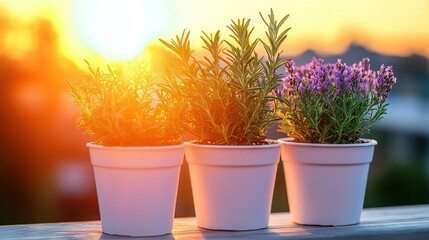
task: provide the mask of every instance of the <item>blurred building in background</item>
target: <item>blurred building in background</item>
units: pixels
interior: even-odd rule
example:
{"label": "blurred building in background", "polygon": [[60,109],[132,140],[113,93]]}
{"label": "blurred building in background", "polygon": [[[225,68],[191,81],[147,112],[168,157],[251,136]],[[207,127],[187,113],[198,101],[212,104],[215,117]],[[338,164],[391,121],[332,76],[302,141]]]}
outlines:
{"label": "blurred building in background", "polygon": [[[73,80],[83,74],[82,59],[88,57],[104,64],[99,53],[90,52],[77,58],[69,53],[75,50],[72,45],[64,47],[64,34],[69,30],[59,27],[58,13],[28,15],[33,9],[25,6],[32,1],[0,1],[0,225],[5,224],[89,220],[99,219],[97,201],[92,169],[85,143],[91,141],[75,125],[77,110],[67,92],[67,80]],[[285,57],[293,58],[298,65],[310,61],[312,57],[323,57],[328,62],[334,62],[338,58],[349,64],[359,61],[364,57],[370,57],[372,69],[377,69],[381,64],[392,65],[399,82],[393,88],[387,115],[372,130],[368,137],[378,139],[374,160],[371,165],[365,207],[429,203],[429,32],[421,32],[422,36],[407,38],[400,34],[390,36],[403,41],[400,46],[387,41],[383,46],[391,46],[391,50],[372,45],[372,37],[362,38],[351,31],[336,33],[340,39],[353,39],[348,43],[326,44],[327,36],[323,34],[318,41],[307,37],[298,30],[292,40],[292,47],[307,46],[319,51],[308,50],[298,53],[289,50],[289,39],[295,34],[292,30],[286,44]],[[319,32],[318,28],[337,29],[323,26],[323,19],[314,19],[314,15],[309,15],[302,9],[328,1],[308,1],[306,6],[291,2],[258,1],[254,5],[238,1],[220,18],[219,29],[227,24],[222,20],[247,16],[252,10],[252,21],[256,21],[258,11],[269,9],[271,3],[278,12],[289,12],[301,19],[305,17],[311,18],[300,26]],[[401,11],[407,8],[421,12],[429,11],[429,4],[424,1],[406,1],[406,7],[399,1],[380,1],[374,4],[371,15],[382,10],[387,22],[395,26],[393,14],[388,15],[387,11]],[[188,170],[185,164],[181,174],[176,216],[192,216],[194,212]],[[185,18],[203,25],[210,23],[209,28],[218,23],[212,19],[204,19],[205,7],[190,0],[182,3],[200,14],[195,15],[174,13],[178,16],[162,16],[170,21]],[[161,70],[170,53],[155,43],[148,43],[145,53],[154,69]],[[287,211],[286,192],[282,167],[279,167],[272,211]],[[79,17],[86,1],[58,1],[70,8]],[[411,28],[417,28],[429,22],[416,12],[410,21],[416,23]],[[341,21],[362,22],[362,19],[349,19],[345,14],[331,15],[331,22]],[[339,12],[355,6],[356,2],[350,5],[329,0],[330,7],[338,7]],[[25,9],[25,16],[14,13],[8,8],[17,5]],[[283,137],[274,126],[269,133],[270,138]],[[42,5],[50,5],[54,1],[35,1]],[[181,33],[181,27],[176,24],[173,33]],[[216,7],[215,1],[207,1],[208,6]],[[73,21],[73,17],[62,14],[63,18]],[[65,39],[70,41],[75,38],[70,36]],[[407,44],[408,50],[401,50]]]}

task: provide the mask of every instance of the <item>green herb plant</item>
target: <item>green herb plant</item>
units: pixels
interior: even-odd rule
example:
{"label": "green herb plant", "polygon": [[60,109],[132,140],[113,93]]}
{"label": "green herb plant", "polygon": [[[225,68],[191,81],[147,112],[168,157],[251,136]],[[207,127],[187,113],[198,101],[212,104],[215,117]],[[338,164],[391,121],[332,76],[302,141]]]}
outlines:
{"label": "green herb plant", "polygon": [[311,62],[301,66],[296,66],[292,60],[286,64],[287,75],[283,80],[283,85],[275,91],[280,103],[277,107],[279,115],[282,119],[279,124],[281,132],[285,133],[297,142],[331,144],[340,144],[359,143],[363,134],[369,133],[371,126],[380,120],[386,113],[388,104],[386,100],[397,80],[394,75],[392,66],[387,66],[382,65],[378,71],[370,70],[370,58],[365,58],[356,64],[348,65],[338,59],[336,63],[326,64],[324,60],[314,58]]}
{"label": "green herb plant", "polygon": [[166,75],[160,83],[155,84],[156,79],[145,62],[131,62],[127,64],[113,66],[108,66],[106,71],[99,68],[94,68],[87,62],[89,73],[73,83],[69,82],[70,90],[74,102],[80,106],[80,117],[78,121],[78,127],[85,129],[85,133],[90,135],[94,143],[106,146],[149,146],[172,145],[180,143],[183,131],[182,125],[185,114],[184,104],[180,93],[171,78]]}
{"label": "green herb plant", "polygon": [[[188,122],[188,131],[197,137],[197,142],[204,144],[229,145],[254,145],[267,144],[265,135],[269,126],[278,119],[273,108],[274,104],[273,90],[278,86],[283,76],[282,74],[276,74],[277,69],[288,61],[281,58],[281,46],[285,39],[290,28],[284,29],[282,27],[289,15],[277,21],[272,10],[266,19],[260,14],[267,28],[265,41],[258,39],[252,40],[252,33],[254,29],[250,27],[250,19],[239,19],[228,26],[230,39],[223,41],[219,30],[214,34],[208,34],[202,32],[201,38],[204,43],[203,47],[207,54],[200,58],[196,57],[191,47],[189,38],[190,32],[183,31],[182,35],[172,39],[170,43],[160,40],[163,44],[175,53],[178,61],[168,70],[174,78],[180,80],[178,85],[188,104],[187,118]],[[265,57],[259,56],[256,52],[257,44],[262,44],[265,51]]]}

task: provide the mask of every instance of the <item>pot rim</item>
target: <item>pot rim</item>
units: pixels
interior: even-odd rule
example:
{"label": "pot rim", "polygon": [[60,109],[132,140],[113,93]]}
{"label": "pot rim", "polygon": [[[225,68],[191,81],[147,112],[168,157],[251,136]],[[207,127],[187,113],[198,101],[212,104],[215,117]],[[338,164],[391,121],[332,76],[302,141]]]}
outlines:
{"label": "pot rim", "polygon": [[177,149],[184,148],[184,143],[182,143],[174,145],[151,146],[107,146],[96,144],[92,142],[90,142],[86,144],[86,147],[90,148],[99,149],[126,150],[124,151],[129,150],[133,151],[136,150],[153,150],[172,149]]}
{"label": "pot rim", "polygon": [[324,148],[328,147],[336,148],[340,148],[345,147],[343,148],[356,147],[364,147],[377,145],[378,143],[377,141],[373,139],[359,138],[361,140],[365,142],[361,143],[343,144],[329,144],[311,143],[307,143],[291,142],[295,139],[292,137],[285,137],[287,138],[282,138],[278,139],[279,144],[293,145],[303,147],[324,147]]}
{"label": "pot rim", "polygon": [[223,145],[207,144],[203,144],[195,143],[195,140],[183,142],[185,146],[190,146],[198,148],[202,148],[221,149],[258,149],[273,148],[281,146],[281,143],[277,140],[270,139],[266,139],[266,141],[270,144],[258,145]]}

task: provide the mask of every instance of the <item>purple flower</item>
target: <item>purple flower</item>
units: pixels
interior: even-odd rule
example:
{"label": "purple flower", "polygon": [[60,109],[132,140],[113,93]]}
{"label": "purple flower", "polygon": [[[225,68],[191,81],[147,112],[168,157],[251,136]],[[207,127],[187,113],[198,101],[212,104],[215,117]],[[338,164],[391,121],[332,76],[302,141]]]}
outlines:
{"label": "purple flower", "polygon": [[367,58],[363,58],[361,62],[363,70],[365,71],[369,71],[370,69],[370,60],[367,56]]}
{"label": "purple flower", "polygon": [[377,102],[381,104],[385,101],[389,94],[392,89],[393,85],[395,84],[397,79],[396,78],[393,73],[393,69],[392,66],[385,67],[383,64],[378,72],[377,70],[377,76],[375,84],[376,85],[375,89],[376,93]]}
{"label": "purple flower", "polygon": [[[386,114],[386,105],[384,103],[396,81],[391,66],[387,67],[382,65],[378,71],[371,71],[370,66],[370,58],[365,58],[356,64],[348,65],[340,59],[331,64],[325,64],[324,60],[314,58],[308,63],[297,67],[293,61],[286,64],[286,73],[283,79],[282,90],[275,93],[284,100],[279,102],[280,106],[279,111],[286,118],[280,123],[286,133],[302,142],[341,143],[349,143],[356,142],[362,134],[368,132],[370,126],[380,119],[380,115]],[[356,116],[360,118],[356,122]]]}
{"label": "purple flower", "polygon": [[289,74],[292,74],[294,72],[295,64],[293,60],[292,60],[290,61],[289,61],[285,64],[286,70]]}
{"label": "purple flower", "polygon": [[370,69],[370,58],[363,58],[359,63],[349,66],[338,59],[336,63],[332,64],[325,64],[324,60],[313,58],[310,62],[301,66],[295,66],[294,61],[289,61],[286,65],[286,75],[283,79],[283,91],[282,96],[292,96],[298,93],[302,96],[307,92],[314,96],[318,95],[326,97],[336,97],[355,96],[361,98],[367,98],[371,96],[375,96],[378,102],[382,104],[387,96],[396,80],[393,74],[392,67],[381,66],[379,71],[375,72]]}

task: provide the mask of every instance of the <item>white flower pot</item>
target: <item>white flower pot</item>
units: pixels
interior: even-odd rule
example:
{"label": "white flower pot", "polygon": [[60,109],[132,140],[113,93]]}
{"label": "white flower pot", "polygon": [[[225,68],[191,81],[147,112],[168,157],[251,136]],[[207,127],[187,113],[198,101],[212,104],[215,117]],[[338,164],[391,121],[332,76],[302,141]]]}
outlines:
{"label": "white flower pot", "polygon": [[216,230],[249,230],[265,228],[268,226],[275,180],[280,152],[280,144],[276,142],[266,145],[238,146],[214,145],[202,145],[189,142],[185,145],[186,160],[189,164],[191,181],[197,221],[199,227]]}
{"label": "white flower pot", "polygon": [[292,221],[299,224],[311,225],[332,226],[349,225],[359,223],[362,210],[369,167],[373,157],[374,147],[378,143],[374,140],[361,139],[366,143],[350,144],[313,144],[292,142],[293,138],[285,138],[278,141],[282,143],[281,155],[284,166],[289,207]]}
{"label": "white flower pot", "polygon": [[88,143],[92,165],[93,163],[101,220],[102,230],[105,234],[131,236],[153,236],[171,233],[174,215],[180,169],[183,160],[184,150],[184,145],[145,147],[107,147]]}

